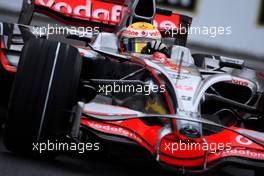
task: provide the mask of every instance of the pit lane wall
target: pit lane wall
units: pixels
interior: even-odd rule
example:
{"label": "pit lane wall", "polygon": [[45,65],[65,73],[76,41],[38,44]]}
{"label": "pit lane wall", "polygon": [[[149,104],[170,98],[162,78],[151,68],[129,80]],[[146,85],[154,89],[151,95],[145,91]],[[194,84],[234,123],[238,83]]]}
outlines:
{"label": "pit lane wall", "polygon": [[[189,37],[189,46],[199,51],[212,51],[215,53],[230,53],[226,55],[246,56],[246,58],[250,58],[259,59],[264,61],[264,5],[264,0],[208,0],[157,0],[159,6],[168,8],[176,12],[187,14],[193,17],[193,25],[192,23],[193,30]],[[22,0],[14,0],[10,1],[6,0],[0,0],[0,21],[16,22],[22,4]],[[34,19],[36,24],[40,24],[50,22],[48,19],[42,16],[38,16]],[[216,28],[222,30],[216,33]]]}

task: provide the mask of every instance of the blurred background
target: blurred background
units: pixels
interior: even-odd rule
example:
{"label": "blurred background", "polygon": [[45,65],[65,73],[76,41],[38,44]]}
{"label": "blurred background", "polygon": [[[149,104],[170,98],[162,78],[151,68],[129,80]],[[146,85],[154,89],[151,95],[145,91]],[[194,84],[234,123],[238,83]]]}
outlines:
{"label": "blurred background", "polygon": [[[230,26],[231,34],[227,35],[217,35],[214,37],[210,36],[212,35],[194,34],[189,35],[188,46],[192,51],[193,53],[202,52],[245,59],[248,65],[264,71],[264,0],[186,0],[157,0],[158,6],[172,10],[175,12],[185,14],[193,17],[192,27],[199,27],[202,29],[205,27],[222,27],[226,28]],[[19,12],[22,5],[22,0],[0,0],[0,21],[11,22],[17,22]],[[41,24],[42,25],[50,21],[44,15],[35,15],[34,20],[35,25]]]}
{"label": "blurred background", "polygon": [[193,21],[192,26],[201,28],[206,27],[225,27],[223,28],[231,27],[232,34],[228,35],[217,35],[215,38],[208,35],[199,35],[193,34],[189,35],[188,46],[194,50],[218,54],[246,59],[249,64],[263,70],[264,66],[261,62],[259,63],[256,61],[264,61],[264,0],[157,0],[159,6],[173,10],[175,12],[186,14],[193,17]]}

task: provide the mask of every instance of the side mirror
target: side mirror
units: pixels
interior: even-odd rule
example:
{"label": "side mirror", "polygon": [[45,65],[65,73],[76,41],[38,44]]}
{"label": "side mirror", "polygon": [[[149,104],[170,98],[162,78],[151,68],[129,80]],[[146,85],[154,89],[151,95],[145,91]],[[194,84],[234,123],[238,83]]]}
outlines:
{"label": "side mirror", "polygon": [[219,66],[222,67],[226,67],[238,69],[242,69],[244,67],[244,63],[245,61],[240,59],[236,59],[225,57],[220,57],[220,61]]}

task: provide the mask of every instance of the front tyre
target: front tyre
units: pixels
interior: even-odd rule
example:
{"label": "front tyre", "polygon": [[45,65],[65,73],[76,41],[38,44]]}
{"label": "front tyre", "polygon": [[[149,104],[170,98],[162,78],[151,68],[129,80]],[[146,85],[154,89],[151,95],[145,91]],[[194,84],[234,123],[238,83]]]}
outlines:
{"label": "front tyre", "polygon": [[4,108],[0,107],[0,130],[6,120],[6,113]]}
{"label": "front tyre", "polygon": [[77,103],[76,92],[79,84],[82,62],[78,50],[70,45],[58,42],[32,38],[27,43],[23,49],[19,63],[9,103],[8,116],[4,131],[4,144],[9,151],[22,154],[34,154],[33,150],[33,143],[37,143],[49,140],[55,140],[67,133],[69,129],[70,113],[73,106]]}

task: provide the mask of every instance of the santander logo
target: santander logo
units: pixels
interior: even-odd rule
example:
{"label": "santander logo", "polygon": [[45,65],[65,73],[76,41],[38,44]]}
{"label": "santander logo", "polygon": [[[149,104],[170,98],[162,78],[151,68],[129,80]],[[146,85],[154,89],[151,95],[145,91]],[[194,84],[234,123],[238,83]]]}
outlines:
{"label": "santander logo", "polygon": [[[35,3],[37,5],[47,7],[51,9],[60,13],[62,13],[67,16],[71,16],[74,18],[86,19],[92,21],[96,21],[100,20],[102,22],[108,23],[110,22],[112,24],[117,25],[121,19],[122,13],[124,9],[125,8],[121,5],[115,4],[107,2],[92,0],[80,0],[76,1],[68,0],[36,0]],[[175,14],[171,16],[165,16],[157,14],[154,21],[154,25],[159,28],[162,29],[171,28],[175,28],[180,25],[179,24],[179,16]]]}

